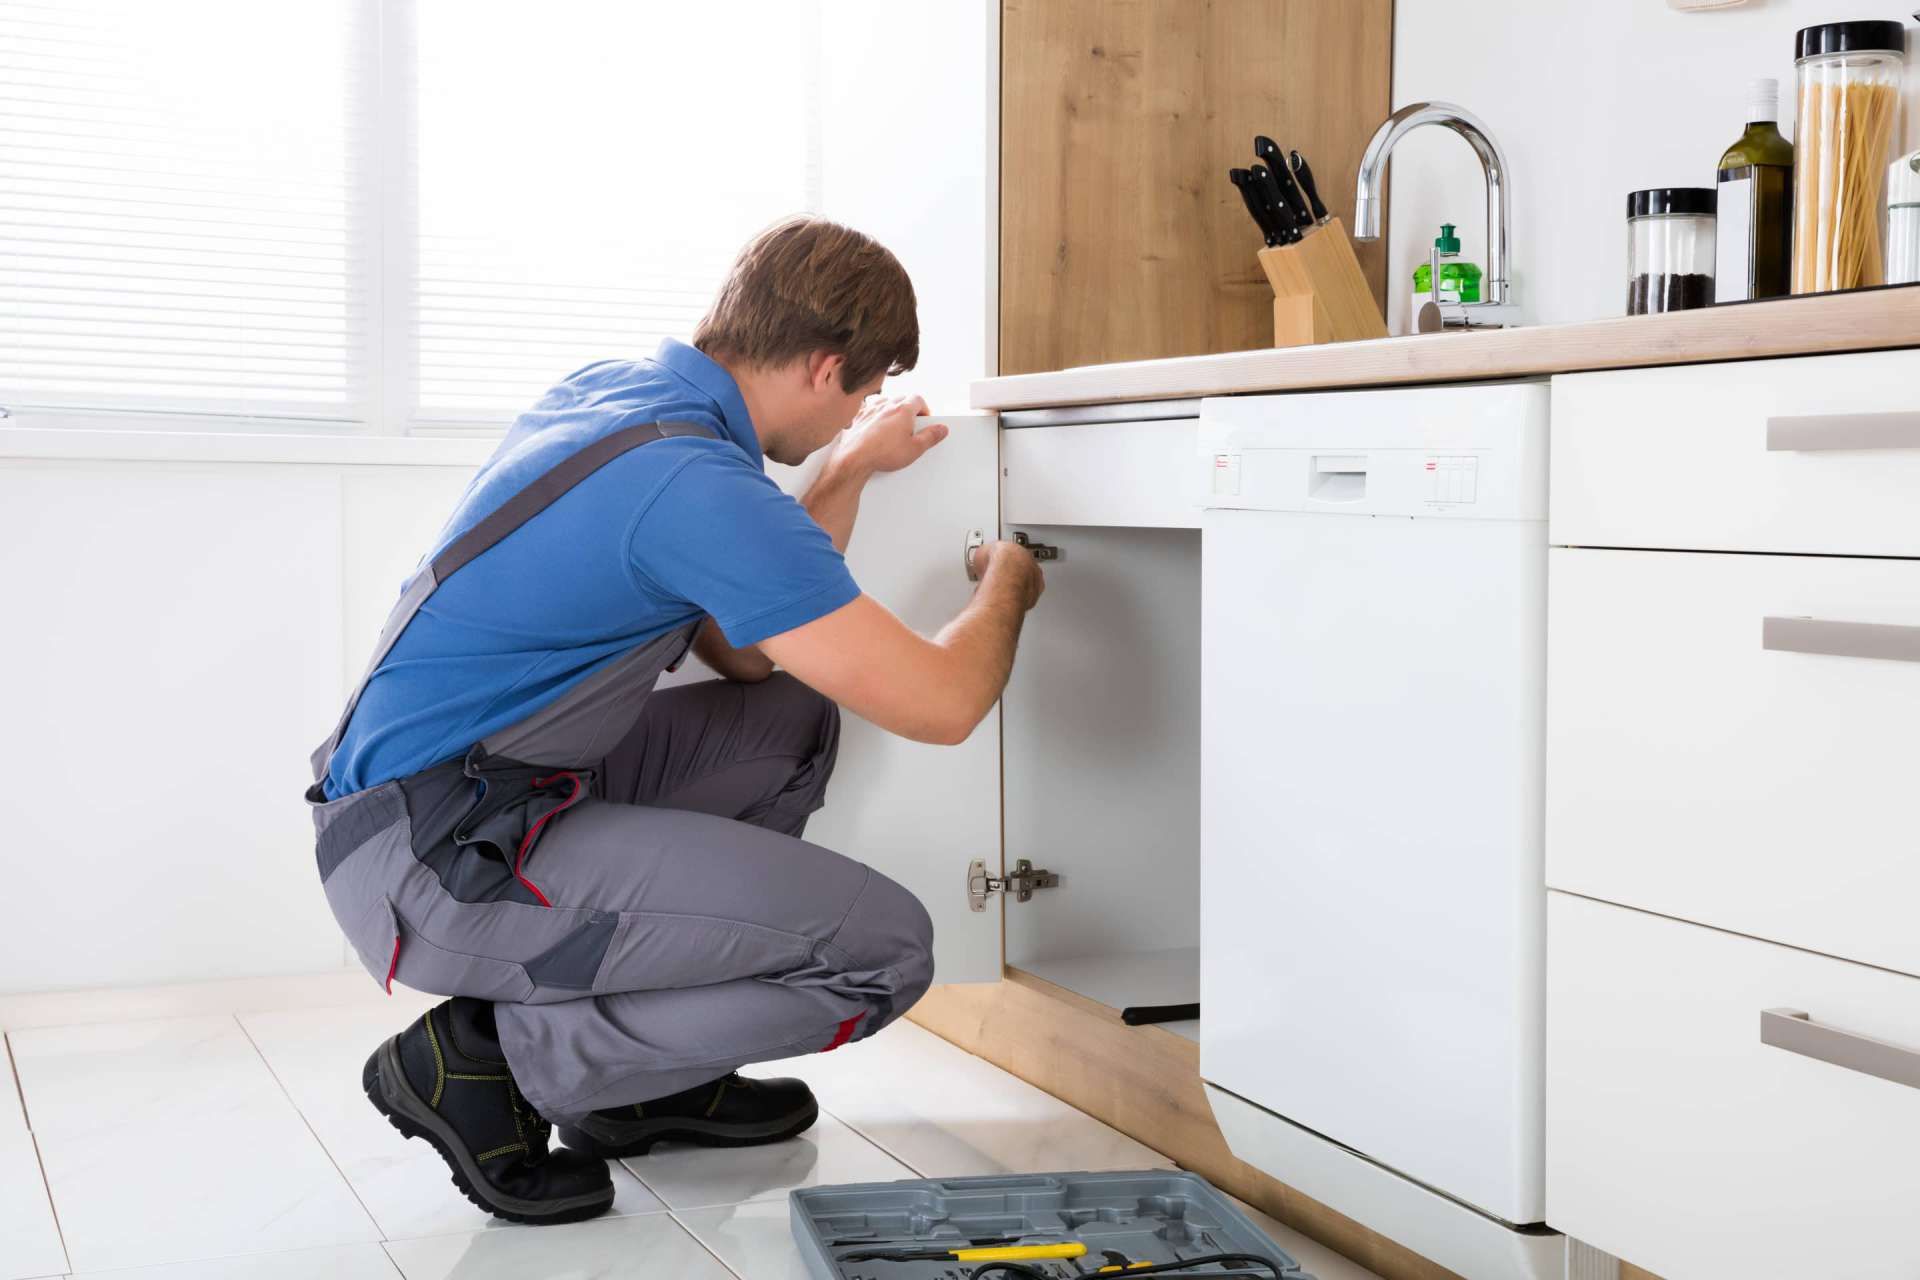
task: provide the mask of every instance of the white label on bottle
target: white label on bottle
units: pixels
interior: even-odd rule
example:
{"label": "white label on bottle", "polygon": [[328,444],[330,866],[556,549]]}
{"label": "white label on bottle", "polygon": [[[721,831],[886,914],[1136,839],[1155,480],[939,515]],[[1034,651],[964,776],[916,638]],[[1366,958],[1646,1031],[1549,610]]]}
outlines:
{"label": "white label on bottle", "polygon": [[1716,303],[1749,300],[1752,296],[1752,243],[1753,181],[1751,177],[1721,180],[1717,186],[1716,248],[1713,297]]}

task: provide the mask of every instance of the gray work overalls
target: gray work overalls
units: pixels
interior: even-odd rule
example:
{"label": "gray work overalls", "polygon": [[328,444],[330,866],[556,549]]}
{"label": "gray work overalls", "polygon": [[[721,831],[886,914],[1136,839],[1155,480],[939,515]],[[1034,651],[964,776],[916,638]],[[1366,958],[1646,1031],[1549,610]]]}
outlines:
{"label": "gray work overalls", "polygon": [[533,518],[612,458],[667,436],[711,433],[682,423],[622,428],[568,455],[445,546],[409,578],[335,730],[313,756],[318,868],[330,907],[361,960],[376,979],[434,993],[494,1000],[501,1044],[523,1095],[554,1123],[570,1123],[592,1110],[650,1100],[714,1079],[743,1064],[829,1049],[873,1033],[920,998],[932,980],[931,923],[919,902],[898,884],[856,862],[797,838],[823,798],[838,742],[838,708],[783,673],[756,685],[711,681],[654,692],[655,681],[689,651],[697,623],[634,647],[534,714],[474,745],[464,757],[327,802],[323,788],[329,762],[368,681],[436,586]]}

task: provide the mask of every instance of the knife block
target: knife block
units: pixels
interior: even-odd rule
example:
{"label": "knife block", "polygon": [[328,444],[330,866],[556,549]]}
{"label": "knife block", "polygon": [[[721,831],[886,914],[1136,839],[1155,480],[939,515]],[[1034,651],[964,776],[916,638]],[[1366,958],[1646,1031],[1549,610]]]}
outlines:
{"label": "knife block", "polygon": [[1297,243],[1263,249],[1257,255],[1274,292],[1274,346],[1280,347],[1387,337],[1389,332],[1342,223],[1337,217],[1311,230]]}

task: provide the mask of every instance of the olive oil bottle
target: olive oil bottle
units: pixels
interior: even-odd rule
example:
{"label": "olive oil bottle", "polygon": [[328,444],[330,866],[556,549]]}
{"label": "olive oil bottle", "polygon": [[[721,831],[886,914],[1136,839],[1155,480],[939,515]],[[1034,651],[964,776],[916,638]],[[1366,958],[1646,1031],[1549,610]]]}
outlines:
{"label": "olive oil bottle", "polygon": [[1794,147],[1778,131],[1778,82],[1770,78],[1752,82],[1745,133],[1722,155],[1718,164],[1715,293],[1718,302],[1785,296],[1790,292]]}

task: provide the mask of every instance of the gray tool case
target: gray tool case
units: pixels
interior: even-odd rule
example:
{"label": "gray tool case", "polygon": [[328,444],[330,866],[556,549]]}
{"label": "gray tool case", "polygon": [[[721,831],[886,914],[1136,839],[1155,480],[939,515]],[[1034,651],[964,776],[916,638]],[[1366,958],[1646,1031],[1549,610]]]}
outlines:
{"label": "gray tool case", "polygon": [[[1273,1260],[1284,1280],[1313,1280],[1225,1195],[1197,1175],[1171,1169],[1126,1172],[1037,1174],[843,1185],[793,1190],[790,1195],[793,1234],[813,1280],[964,1280],[984,1264],[953,1259],[849,1261],[847,1255],[869,1251],[966,1248],[984,1242],[1034,1244],[1081,1242],[1088,1251],[1080,1258],[1026,1261],[1020,1264],[1051,1280],[1077,1280],[1116,1263],[1109,1250],[1132,1262],[1166,1263],[1221,1253],[1253,1254]],[[1265,1280],[1272,1274],[1257,1265],[1216,1264],[1166,1274],[1168,1280],[1229,1276]],[[1008,1280],[1013,1273],[990,1270],[985,1280]]]}

